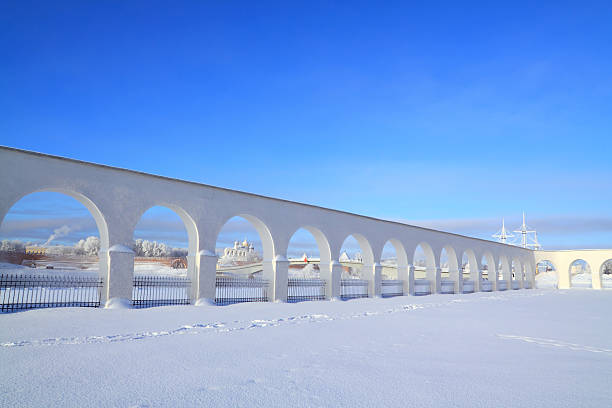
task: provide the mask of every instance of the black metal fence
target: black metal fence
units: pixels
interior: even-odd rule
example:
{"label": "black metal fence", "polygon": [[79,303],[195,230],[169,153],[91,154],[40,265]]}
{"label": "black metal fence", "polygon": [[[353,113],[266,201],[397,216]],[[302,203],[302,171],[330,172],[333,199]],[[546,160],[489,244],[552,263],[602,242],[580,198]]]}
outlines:
{"label": "black metal fence", "polygon": [[290,278],[288,281],[288,292],[287,301],[291,303],[304,301],[325,300],[325,296],[326,282],[322,279]]}
{"label": "black metal fence", "polygon": [[403,296],[404,292],[403,291],[403,280],[382,280],[382,297],[387,298],[385,297]]}
{"label": "black metal fence", "polygon": [[491,292],[493,287],[493,282],[488,280],[482,280],[480,286],[480,290],[483,292]]}
{"label": "black metal fence", "polygon": [[96,276],[36,275],[14,275],[0,275],[0,312],[9,312],[28,309],[58,307],[99,307],[102,284],[102,279]]}
{"label": "black metal fence", "polygon": [[226,305],[245,302],[264,302],[268,301],[268,291],[269,283],[267,279],[255,278],[216,277],[216,286],[215,303],[218,305]]}
{"label": "black metal fence", "polygon": [[416,296],[429,295],[431,294],[431,284],[429,280],[425,279],[415,279],[414,284],[414,293]]}
{"label": "black metal fence", "polygon": [[175,305],[183,305],[190,304],[190,297],[189,295],[191,284],[190,280],[186,277],[162,276],[153,276],[143,275],[141,276],[135,276],[133,280],[132,303],[134,307],[139,308],[158,306]]}
{"label": "black metal fence", "polygon": [[355,279],[341,279],[341,299],[344,300],[359,298],[364,298],[368,297],[369,282],[367,280]]}
{"label": "black metal fence", "polygon": [[462,290],[464,294],[469,293],[474,293],[475,287],[475,283],[474,281],[470,279],[467,279],[463,281],[463,290]]}

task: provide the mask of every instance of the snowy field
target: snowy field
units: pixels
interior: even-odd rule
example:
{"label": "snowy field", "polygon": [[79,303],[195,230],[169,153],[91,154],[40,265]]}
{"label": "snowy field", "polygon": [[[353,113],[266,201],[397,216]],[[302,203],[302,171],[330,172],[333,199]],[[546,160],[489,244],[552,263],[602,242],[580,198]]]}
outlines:
{"label": "snowy field", "polygon": [[106,309],[47,309],[0,315],[0,406],[137,407],[181,406],[299,407],[361,407],[384,406],[437,407],[610,407],[612,399],[612,291],[577,289],[563,291],[541,289],[465,295],[447,295],[290,304],[241,304],[223,307],[175,306],[136,310]]}

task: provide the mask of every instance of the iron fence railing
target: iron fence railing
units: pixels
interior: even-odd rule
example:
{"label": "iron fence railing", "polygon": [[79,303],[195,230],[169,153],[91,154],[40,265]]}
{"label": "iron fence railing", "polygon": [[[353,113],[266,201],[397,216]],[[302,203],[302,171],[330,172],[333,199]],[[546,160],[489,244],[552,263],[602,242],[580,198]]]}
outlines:
{"label": "iron fence railing", "polygon": [[0,312],[9,312],[26,309],[58,307],[99,307],[102,284],[102,279],[96,276],[58,275],[25,275],[2,274],[0,278]]}
{"label": "iron fence railing", "polygon": [[429,280],[425,279],[415,279],[414,284],[414,294],[418,296],[425,295],[430,295],[431,293],[431,284]]}
{"label": "iron fence railing", "polygon": [[364,298],[368,297],[369,282],[367,280],[355,279],[341,279],[341,299],[344,300],[359,298]]}
{"label": "iron fence railing", "polygon": [[323,279],[290,278],[288,281],[288,292],[287,301],[291,303],[304,301],[325,300],[326,283]]}
{"label": "iron fence railing", "polygon": [[215,303],[218,305],[226,305],[245,302],[264,302],[268,301],[268,291],[269,283],[266,279],[256,278],[216,277],[216,286]]}
{"label": "iron fence railing", "polygon": [[191,285],[189,278],[178,276],[158,276],[140,275],[133,278],[132,303],[135,308],[139,308],[172,305],[183,305],[190,304],[190,298],[189,294]]}
{"label": "iron fence railing", "polygon": [[442,279],[440,283],[440,293],[445,294],[454,294],[455,292],[455,284],[454,280]]}
{"label": "iron fence railing", "polygon": [[475,289],[475,282],[470,279],[467,279],[463,280],[463,290],[462,290],[464,294],[467,293],[473,293]]}
{"label": "iron fence railing", "polygon": [[488,280],[482,280],[480,286],[481,284],[481,286],[480,290],[483,292],[491,292],[493,288],[493,282]]}
{"label": "iron fence railing", "polygon": [[382,280],[382,297],[386,297],[403,296],[403,280]]}

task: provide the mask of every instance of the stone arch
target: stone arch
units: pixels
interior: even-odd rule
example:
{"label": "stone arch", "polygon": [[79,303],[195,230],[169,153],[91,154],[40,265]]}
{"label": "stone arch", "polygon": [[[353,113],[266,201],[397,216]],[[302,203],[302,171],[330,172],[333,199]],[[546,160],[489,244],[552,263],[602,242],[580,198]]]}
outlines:
{"label": "stone arch", "polygon": [[424,254],[425,260],[425,265],[421,266],[428,268],[436,268],[436,258],[433,250],[430,244],[424,241],[423,241],[416,245],[415,249],[413,252],[412,265],[416,267],[422,265],[417,265],[416,259],[417,253],[420,247]]}
{"label": "stone arch", "polygon": [[215,234],[215,241],[217,240],[221,231],[228,221],[235,217],[241,217],[248,221],[255,229],[259,235],[262,244],[263,254],[262,253],[264,263],[273,261],[276,254],[275,252],[274,241],[271,233],[267,225],[262,220],[257,217],[247,213],[240,212],[225,218],[225,219],[218,228]]}
{"label": "stone arch", "polygon": [[[558,271],[558,270],[555,264],[551,261],[547,259],[539,260],[536,264],[536,275],[537,275],[544,272],[554,271]],[[552,267],[552,269],[548,270],[548,266]]]}
{"label": "stone arch", "polygon": [[511,269],[510,262],[506,256],[507,255],[500,255],[498,262],[497,275],[496,279],[497,279],[498,290],[506,290],[510,289],[511,281]]}
{"label": "stone arch", "polygon": [[20,195],[8,206],[6,213],[2,214],[1,213],[0,224],[1,225],[9,211],[23,198],[32,194],[40,192],[53,192],[62,194],[73,198],[86,207],[96,223],[97,228],[100,235],[100,251],[101,253],[107,250],[109,246],[109,234],[107,222],[104,216],[96,204],[88,197],[84,194],[70,189],[62,188],[49,187],[34,190]]}
{"label": "stone arch", "polygon": [[[441,271],[441,293],[457,293],[462,279],[459,275],[459,265],[455,249],[450,245],[445,245],[440,252],[439,263]],[[443,256],[446,255],[446,267],[443,267]]]}
{"label": "stone arch", "polygon": [[[366,237],[361,234],[357,233],[353,233],[347,235],[342,241],[342,243],[340,251],[342,252],[342,249],[347,240],[352,236],[357,242],[359,246],[362,259],[361,268],[359,274],[360,278],[365,271],[367,277],[374,264],[374,255],[370,244]],[[339,256],[342,254],[340,252]]]}
{"label": "stone arch", "polygon": [[603,262],[600,267],[599,270],[601,286],[603,288],[612,288],[612,258]]}
{"label": "stone arch", "polygon": [[[471,287],[471,291],[476,292],[480,290],[481,273],[478,262],[476,258],[475,252],[471,249],[466,249],[462,254],[460,271],[463,275],[463,279],[465,280],[467,275],[469,282],[468,287],[464,289],[464,293],[466,290],[470,292],[470,285]],[[466,274],[466,269],[469,269],[469,273]]]}
{"label": "stone arch", "polygon": [[284,254],[287,254],[290,242],[293,237],[299,229],[303,229],[309,232],[314,238],[318,248],[320,257],[320,264],[329,265],[331,261],[331,248],[328,240],[325,234],[321,230],[317,228],[312,226],[307,225],[305,226],[301,226],[291,233],[289,240],[287,242],[287,247],[284,251]]}
{"label": "stone arch", "polygon": [[592,288],[592,269],[589,263],[585,259],[579,258],[580,259],[575,259],[571,262],[570,262],[568,270],[570,278],[570,286],[573,287]]}
{"label": "stone arch", "polygon": [[363,260],[363,265],[374,265],[374,256],[373,252],[372,247],[368,239],[363,235],[359,233],[353,233],[346,236],[342,242],[344,243],[350,236],[353,236],[357,241],[361,249]]}
{"label": "stone arch", "polygon": [[[149,206],[137,215],[137,222],[142,219],[143,215],[148,211],[155,207],[164,207],[174,212],[180,217],[187,232],[188,238],[188,256],[194,256],[197,254],[199,246],[199,236],[197,226],[194,220],[188,212],[178,205],[162,202],[160,202]],[[136,225],[134,225],[135,230]],[[132,236],[134,234],[133,230]]]}
{"label": "stone arch", "polygon": [[[384,249],[387,245],[387,243],[391,244],[395,252],[396,258],[396,275],[399,280],[400,276],[399,270],[404,269],[408,267],[408,258],[404,247],[402,243],[398,240],[394,238],[390,238],[392,239],[387,240],[381,251],[380,259],[383,260],[383,253]],[[384,267],[389,267],[381,263],[383,268],[383,275],[384,273]]]}
{"label": "stone arch", "polygon": [[556,265],[551,261],[547,259],[544,259],[537,262],[536,266],[535,277],[536,287],[541,288],[558,288],[559,282],[559,271]]}
{"label": "stone arch", "polygon": [[[436,257],[434,251],[429,243],[422,241],[414,248],[412,262],[414,269],[414,295],[421,295],[435,293],[439,290],[440,281],[439,276],[440,275],[439,270],[436,265]],[[424,256],[422,260],[417,259],[420,255]]]}
{"label": "stone arch", "polygon": [[522,287],[523,275],[523,268],[522,264],[519,259],[515,257],[511,261],[511,271],[512,285],[512,289],[519,289]]}
{"label": "stone arch", "polygon": [[[481,290],[489,292],[490,291],[497,290],[497,270],[494,257],[491,252],[487,251],[483,255],[481,259],[481,264],[483,267],[481,270]],[[487,267],[486,272],[486,281],[483,276],[484,274],[484,265],[486,264]]]}

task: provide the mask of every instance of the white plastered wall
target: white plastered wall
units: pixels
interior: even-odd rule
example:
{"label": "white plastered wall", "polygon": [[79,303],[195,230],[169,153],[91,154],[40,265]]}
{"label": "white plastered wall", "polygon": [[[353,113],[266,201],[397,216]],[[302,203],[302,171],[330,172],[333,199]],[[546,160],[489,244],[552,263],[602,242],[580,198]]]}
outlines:
{"label": "white plastered wall", "polygon": [[[259,233],[263,242],[264,276],[271,281],[270,300],[285,300],[287,293],[287,246],[296,229],[305,228],[314,235],[320,249],[322,277],[328,281],[328,297],[339,296],[340,249],[345,238],[352,235],[359,241],[364,256],[363,277],[371,281],[370,292],[372,296],[380,294],[380,258],[385,243],[390,240],[396,249],[399,264],[398,275],[405,283],[406,293],[412,293],[413,270],[411,266],[416,248],[420,244],[427,252],[427,275],[431,282],[432,292],[440,292],[439,256],[444,247],[452,247],[456,258],[467,251],[474,254],[477,272],[481,269],[480,260],[485,253],[493,257],[496,266],[501,256],[507,260],[516,259],[535,268],[533,251],[509,245],[313,206],[200,184],[15,149],[0,147],[0,221],[20,198],[37,191],[58,191],[76,198],[89,209],[97,223],[102,243],[100,273],[105,283],[103,299],[131,297],[133,269],[133,253],[128,253],[133,241],[134,228],[144,212],[156,205],[165,206],[177,212],[185,224],[189,238],[189,274],[192,279],[192,296],[194,300],[214,298],[217,235],[226,221],[235,216],[242,216],[252,223]],[[455,273],[456,291],[461,292],[462,277]]]}

